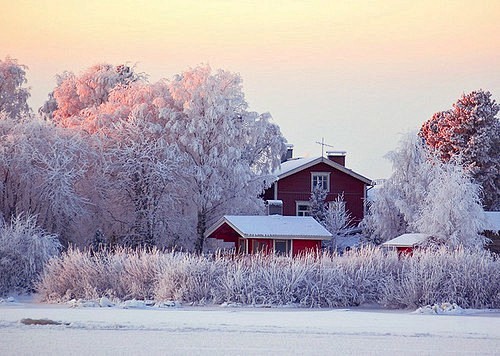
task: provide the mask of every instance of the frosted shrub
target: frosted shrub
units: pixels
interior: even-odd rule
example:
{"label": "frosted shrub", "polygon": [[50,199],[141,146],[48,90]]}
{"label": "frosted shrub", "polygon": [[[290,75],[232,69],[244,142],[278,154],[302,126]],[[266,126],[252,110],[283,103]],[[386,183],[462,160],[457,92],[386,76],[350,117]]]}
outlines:
{"label": "frosted shrub", "polygon": [[93,257],[90,253],[71,248],[59,257],[50,260],[45,269],[41,279],[37,286],[37,290],[46,301],[55,301],[68,300],[74,298],[79,298],[90,299],[105,295],[108,285],[106,280],[111,280],[114,276],[107,276],[104,266],[106,262],[103,255]]}
{"label": "frosted shrub", "polygon": [[500,275],[500,261],[487,251],[468,250],[461,248],[451,251],[445,248],[434,250],[427,250],[415,251],[413,256],[403,258],[394,279],[387,281],[381,301],[385,306],[411,308],[445,302],[455,303],[464,308],[498,308],[500,304],[500,286],[498,282]]}
{"label": "frosted shrub", "polygon": [[340,286],[342,286],[341,294],[344,298],[342,305],[359,305],[365,303],[373,303],[377,302],[382,291],[382,287],[385,281],[391,278],[394,271],[398,263],[397,254],[385,251],[375,247],[364,247],[364,248],[347,253],[345,257],[337,258],[338,267],[342,273]]}
{"label": "frosted shrub", "polygon": [[246,259],[239,259],[238,264],[247,264],[249,268],[247,278],[240,281],[247,284],[246,286],[240,286],[239,291],[246,290],[246,294],[242,301],[251,304],[261,304],[282,305],[302,303],[304,296],[304,292],[307,288],[307,284],[315,263],[311,255],[302,256],[295,259],[265,255],[261,255]]}
{"label": "frosted shrub", "polygon": [[448,255],[449,263],[452,267],[447,270],[448,276],[447,285],[447,293],[451,296],[447,301],[455,303],[464,308],[496,308],[500,307],[500,260],[487,251],[478,251],[474,252],[461,248]]}
{"label": "frosted shrub", "polygon": [[36,280],[41,272],[46,262],[52,257],[58,254],[61,246],[56,236],[47,233],[36,225],[36,217],[19,215],[11,220],[10,224],[2,224],[0,227],[0,296],[10,292],[18,292],[23,293],[32,291]]}
{"label": "frosted shrub", "polygon": [[121,248],[112,251],[108,250],[92,251],[82,251],[78,249],[70,248],[57,259],[53,259],[47,264],[42,278],[37,287],[38,291],[48,301],[64,301],[75,298],[94,299],[104,296],[123,299],[147,299],[153,297],[153,291],[160,268],[161,259],[164,255],[157,250],[136,250]]}
{"label": "frosted shrub", "polygon": [[73,298],[96,299],[102,296],[123,299],[153,299],[157,301],[175,301],[198,304],[215,303],[240,303],[244,305],[294,305],[306,307],[343,307],[377,303],[392,307],[412,307],[445,302],[456,303],[462,307],[500,307],[500,295],[498,281],[500,277],[500,261],[487,252],[470,251],[462,249],[451,251],[444,249],[415,251],[414,256],[398,258],[395,252],[372,247],[365,247],[339,256],[335,254],[308,254],[292,258],[267,255],[223,256],[201,256],[184,253],[139,249],[102,250],[96,253],[71,249],[49,262],[37,289],[46,300],[65,301]]}
{"label": "frosted shrub", "polygon": [[442,259],[438,259],[437,253],[430,251],[424,253],[417,252],[412,256],[402,256],[402,260],[398,269],[393,279],[386,281],[384,292],[382,299],[383,304],[394,307],[416,307],[431,304],[438,301],[440,302],[448,300],[444,293],[443,286],[446,280],[446,269],[453,267],[447,265],[448,261],[446,258]]}
{"label": "frosted shrub", "polygon": [[[113,256],[110,267],[116,270],[120,270],[118,277],[120,281],[120,292],[116,293],[122,298],[128,299],[132,298],[139,299],[153,299],[155,292],[155,288],[165,257],[169,257],[156,249],[149,250],[145,249],[135,250],[130,250],[120,250],[120,259],[116,258],[116,252]],[[116,290],[116,285],[112,289]]]}
{"label": "frosted shrub", "polygon": [[217,287],[219,276],[225,272],[221,265],[222,260],[219,258],[212,259],[204,256],[199,256],[182,253],[172,253],[167,255],[159,275],[157,285],[155,291],[155,298],[158,300],[175,300],[203,304],[214,299],[214,295],[213,291]]}

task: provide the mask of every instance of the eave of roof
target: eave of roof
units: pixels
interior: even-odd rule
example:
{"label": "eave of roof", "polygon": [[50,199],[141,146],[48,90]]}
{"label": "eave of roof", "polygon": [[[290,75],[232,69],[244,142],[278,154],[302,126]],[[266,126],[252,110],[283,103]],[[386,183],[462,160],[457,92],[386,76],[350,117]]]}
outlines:
{"label": "eave of roof", "polygon": [[[296,173],[320,163],[324,163],[330,166],[359,180],[368,185],[374,185],[372,180],[357,173],[336,162],[324,157],[318,157],[314,159],[310,158],[300,158],[296,160],[293,160],[282,163],[282,164],[278,170],[273,173],[277,176],[277,180],[285,178]],[[300,163],[297,165],[293,165],[293,168],[289,169],[286,169],[286,162],[295,163]],[[303,163],[299,162],[299,160],[303,160]]]}
{"label": "eave of roof", "polygon": [[389,247],[414,247],[419,245],[423,243],[432,237],[431,235],[420,233],[406,233],[383,243],[382,246]]}

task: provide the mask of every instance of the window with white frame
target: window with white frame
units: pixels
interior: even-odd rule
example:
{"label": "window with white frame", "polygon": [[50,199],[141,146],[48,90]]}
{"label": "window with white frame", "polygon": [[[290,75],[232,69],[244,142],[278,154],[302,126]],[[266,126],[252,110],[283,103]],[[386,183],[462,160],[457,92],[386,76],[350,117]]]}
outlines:
{"label": "window with white frame", "polygon": [[304,201],[297,201],[296,204],[296,215],[299,216],[310,216],[311,214],[311,207],[310,202]]}
{"label": "window with white frame", "polygon": [[288,256],[291,254],[292,240],[274,240],[274,253],[277,255]]}
{"label": "window with white frame", "polygon": [[315,190],[313,189],[317,187],[318,187],[328,192],[330,191],[330,173],[326,172],[312,172],[311,175],[312,175],[311,184],[311,191]]}

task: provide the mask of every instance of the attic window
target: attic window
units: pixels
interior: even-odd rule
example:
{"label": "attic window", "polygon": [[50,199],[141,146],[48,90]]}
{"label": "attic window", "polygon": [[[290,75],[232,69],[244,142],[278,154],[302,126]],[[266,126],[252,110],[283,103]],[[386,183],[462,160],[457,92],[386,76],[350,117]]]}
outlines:
{"label": "attic window", "polygon": [[314,189],[314,188],[319,187],[327,192],[331,191],[330,190],[330,173],[326,172],[312,172],[311,175],[312,175],[311,186],[311,191],[315,190]]}

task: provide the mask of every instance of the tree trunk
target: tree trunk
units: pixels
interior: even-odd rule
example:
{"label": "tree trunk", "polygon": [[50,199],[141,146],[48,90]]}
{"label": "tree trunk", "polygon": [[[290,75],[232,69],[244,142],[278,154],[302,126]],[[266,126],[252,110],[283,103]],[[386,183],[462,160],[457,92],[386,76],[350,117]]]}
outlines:
{"label": "tree trunk", "polygon": [[195,252],[200,255],[203,251],[204,242],[205,238],[204,236],[206,229],[206,212],[200,211],[198,212],[197,231],[197,238],[195,244]]}

